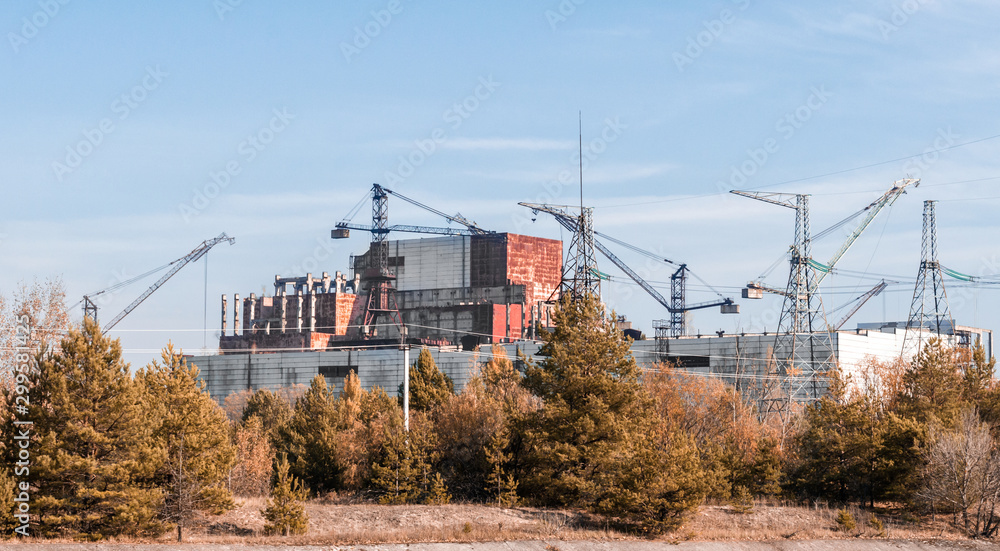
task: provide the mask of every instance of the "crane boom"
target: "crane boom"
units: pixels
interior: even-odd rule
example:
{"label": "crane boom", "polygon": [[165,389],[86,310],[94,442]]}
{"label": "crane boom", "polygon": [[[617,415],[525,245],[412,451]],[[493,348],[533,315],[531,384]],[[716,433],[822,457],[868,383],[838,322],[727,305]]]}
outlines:
{"label": "crane boom", "polygon": [[210,249],[220,242],[227,241],[231,244],[234,242],[234,238],[228,237],[224,232],[217,237],[203,242],[188,254],[172,262],[173,266],[168,272],[153,284],[134,301],[129,305],[101,330],[105,334],[181,269],[191,262],[196,261],[206,254]]}
{"label": "crane boom", "polygon": [[[449,215],[439,210],[384,187],[380,188],[390,194],[423,209],[440,216],[450,221],[458,223],[465,226],[471,232],[467,235],[479,235],[496,233],[479,227],[476,223],[465,218],[459,212],[455,215]],[[434,233],[432,232],[418,232],[421,233]],[[401,229],[397,231],[410,231]],[[452,234],[456,236],[462,234]]]}
{"label": "crane boom", "polygon": [[792,209],[797,209],[796,198],[799,197],[795,194],[771,192],[731,190],[730,193],[750,198],[764,202]]}
{"label": "crane boom", "polygon": [[865,293],[858,298],[858,301],[838,323],[834,328],[834,330],[840,330],[859,309],[870,299],[881,293],[889,284],[883,279],[876,286]]}
{"label": "crane boom", "polygon": [[898,197],[905,193],[905,188],[910,185],[919,186],[920,179],[903,179],[894,183],[892,188],[863,209],[862,212],[869,211],[865,217],[852,232],[844,243],[828,262],[824,265],[814,261],[810,263],[818,272],[811,286],[811,290],[815,290],[843,256],[856,241],[874,219],[884,208],[893,204]]}
{"label": "crane boom", "polygon": [[[594,247],[619,268],[652,297],[671,313],[681,313],[685,311],[725,305],[734,305],[733,301],[729,298],[690,305],[686,305],[681,309],[673,307],[670,301],[661,294],[626,264],[609,250],[605,245],[594,238]],[[559,223],[566,229],[571,232],[577,231],[578,219],[563,209],[547,205],[527,203],[518,203],[521,205],[530,208],[534,211],[546,212],[554,216]]]}
{"label": "crane boom", "polygon": [[[431,227],[410,225],[394,225],[386,228],[386,232],[402,232],[415,233],[436,234],[456,236],[464,236],[483,235],[479,232],[468,229]],[[337,222],[336,228],[342,230],[353,230],[369,232],[374,231],[372,226],[368,225],[353,224],[342,222]],[[336,230],[332,230],[332,237],[339,238]]]}

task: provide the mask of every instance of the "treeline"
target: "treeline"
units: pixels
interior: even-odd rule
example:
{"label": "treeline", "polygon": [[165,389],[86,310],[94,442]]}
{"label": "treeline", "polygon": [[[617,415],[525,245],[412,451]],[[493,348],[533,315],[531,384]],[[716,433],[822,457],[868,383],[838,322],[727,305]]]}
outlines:
{"label": "treeline", "polygon": [[988,359],[981,345],[972,350],[948,349],[936,340],[930,340],[911,363],[867,361],[852,379],[845,380],[834,373],[832,393],[803,411],[785,469],[784,487],[789,494],[865,504],[896,503],[915,509],[952,515],[955,525],[971,537],[994,537],[1000,524],[1000,455],[997,438],[1000,434],[1000,389],[994,375],[995,359]]}
{"label": "treeline", "polygon": [[[41,535],[98,538],[120,535],[155,536],[186,526],[197,514],[221,512],[234,506],[234,496],[271,496],[268,520],[272,532],[293,533],[306,529],[301,500],[308,495],[377,502],[442,504],[455,500],[510,506],[525,505],[580,508],[604,517],[610,527],[654,535],[679,527],[687,515],[708,498],[747,508],[754,497],[770,496],[925,509],[951,514],[970,535],[994,536],[998,520],[994,512],[1000,497],[1000,463],[995,439],[1000,420],[1000,392],[982,350],[965,358],[932,341],[912,364],[868,362],[851,381],[832,373],[832,395],[807,407],[766,416],[732,387],[664,365],[641,371],[629,352],[630,343],[595,299],[561,303],[538,358],[511,359],[497,346],[459,394],[424,349],[410,368],[410,417],[407,431],[400,399],[379,388],[364,390],[353,372],[337,390],[319,375],[300,393],[265,390],[229,397],[226,411],[207,396],[196,372],[168,347],[162,359],[131,375],[116,341],[107,340],[93,323],[71,332],[58,348],[42,357],[30,382],[36,440],[32,442],[32,505]],[[13,466],[13,392],[7,391],[2,453]],[[11,491],[12,472],[0,473],[0,491]],[[944,476],[961,468],[965,477]]]}
{"label": "treeline", "polygon": [[[507,506],[528,505],[582,508],[603,516],[620,529],[655,534],[680,526],[684,516],[710,495],[727,499],[735,492],[743,494],[779,494],[780,443],[735,392],[718,382],[692,378],[668,369],[643,374],[629,352],[630,343],[594,300],[563,304],[555,315],[556,329],[545,338],[538,363],[525,357],[523,374],[498,346],[457,396],[449,379],[437,367],[428,349],[422,350],[410,370],[410,431],[406,431],[400,401],[378,388],[365,392],[352,372],[338,392],[318,376],[293,405],[273,391],[261,390],[248,397],[239,419],[240,463],[264,465],[275,455],[287,455],[293,475],[304,481],[315,496],[330,493],[384,503],[446,503],[453,499]],[[258,478],[240,487],[262,488]]]}

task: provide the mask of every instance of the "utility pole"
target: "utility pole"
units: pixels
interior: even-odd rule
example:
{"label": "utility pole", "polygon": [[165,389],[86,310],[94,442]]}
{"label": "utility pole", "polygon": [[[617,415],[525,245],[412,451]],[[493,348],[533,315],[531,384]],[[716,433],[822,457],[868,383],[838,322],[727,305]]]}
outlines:
{"label": "utility pole", "polygon": [[409,374],[410,370],[409,359],[410,346],[406,341],[407,330],[405,326],[401,326],[401,346],[403,353],[403,402],[404,424],[404,428],[408,433],[409,427],[409,405],[410,385]]}

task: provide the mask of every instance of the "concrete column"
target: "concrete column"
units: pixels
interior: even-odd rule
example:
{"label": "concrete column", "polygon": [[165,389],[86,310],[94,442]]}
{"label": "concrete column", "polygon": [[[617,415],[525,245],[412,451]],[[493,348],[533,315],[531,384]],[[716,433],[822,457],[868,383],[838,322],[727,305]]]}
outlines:
{"label": "concrete column", "polygon": [[228,315],[227,308],[227,294],[222,294],[221,301],[221,332],[222,336],[227,336],[227,319]]}
{"label": "concrete column", "polygon": [[331,279],[329,273],[324,271],[322,274],[322,284],[324,293],[329,293],[331,285]]}
{"label": "concrete column", "polygon": [[303,293],[301,288],[296,291],[296,299],[297,304],[296,315],[296,329],[298,333],[302,333],[303,329]]}
{"label": "concrete column", "polygon": [[309,332],[316,332],[316,289],[311,289],[309,297]]}
{"label": "concrete column", "polygon": [[242,305],[239,294],[234,294],[234,325],[233,336],[239,336],[241,331],[240,316],[240,312]]}
{"label": "concrete column", "polygon": [[256,311],[255,313],[256,300],[255,293],[251,293],[249,301],[249,310],[247,318],[247,322],[250,333],[256,333],[257,329],[253,326],[256,320]]}
{"label": "concrete column", "polygon": [[286,333],[287,323],[286,319],[287,315],[287,296],[285,292],[283,288],[280,295],[275,297],[280,301],[280,329],[281,333]]}
{"label": "concrete column", "polygon": [[337,271],[335,277],[335,293],[344,293],[344,286],[345,280],[343,274],[339,271]]}
{"label": "concrete column", "polygon": [[313,279],[311,273],[306,273],[305,283],[306,281],[304,292],[307,293],[311,293],[313,288]]}
{"label": "concrete column", "polygon": [[276,275],[274,284],[275,288],[274,295],[276,297],[280,295],[281,297],[285,294],[283,289],[284,285],[278,283],[281,279],[279,275]]}

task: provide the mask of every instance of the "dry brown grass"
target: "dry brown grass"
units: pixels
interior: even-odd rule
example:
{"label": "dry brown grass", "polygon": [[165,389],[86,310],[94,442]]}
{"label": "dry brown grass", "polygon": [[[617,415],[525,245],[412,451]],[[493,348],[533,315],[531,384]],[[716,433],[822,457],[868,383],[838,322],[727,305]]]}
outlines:
{"label": "dry brown grass", "polygon": [[634,538],[617,532],[593,527],[593,519],[584,513],[526,508],[507,509],[476,504],[424,505],[380,505],[368,503],[344,503],[338,500],[314,500],[306,504],[306,511],[309,516],[309,531],[306,535],[290,537],[264,537],[262,531],[264,520],[258,511],[266,506],[266,498],[239,498],[237,509],[219,517],[208,518],[199,526],[191,530],[185,540],[192,543],[246,544],[348,545],[390,543],[446,542],[469,542],[558,539],[587,540],[617,540]]}
{"label": "dry brown grass", "polygon": [[665,538],[670,541],[765,541],[788,540],[865,539],[892,539],[896,540],[937,539],[959,540],[967,539],[941,519],[917,518],[907,513],[883,508],[876,510],[876,517],[883,525],[881,533],[870,521],[872,512],[854,505],[846,507],[858,524],[853,530],[846,532],[840,530],[836,521],[837,512],[840,506],[834,504],[818,503],[803,505],[775,502],[764,502],[757,500],[752,513],[738,514],[730,505],[704,505],[690,518],[678,532]]}
{"label": "dry brown grass", "polygon": [[[600,519],[575,511],[537,509],[528,507],[508,509],[477,504],[423,505],[379,505],[368,503],[352,503],[347,500],[313,500],[305,505],[310,518],[309,532],[304,536],[282,537],[261,535],[264,522],[259,512],[266,504],[265,498],[239,498],[237,508],[219,517],[209,517],[186,531],[185,542],[206,544],[363,545],[398,543],[443,542],[455,543],[524,540],[566,540],[615,541],[640,539],[632,535],[602,528]],[[858,525],[850,532],[839,531],[835,520],[838,506],[829,504],[800,505],[756,500],[752,512],[740,515],[731,505],[711,504],[702,506],[677,532],[661,537],[660,541],[675,543],[682,541],[760,541],[841,539],[960,540],[966,539],[948,526],[944,519],[914,518],[901,512],[884,509],[876,513],[884,525],[882,534],[870,524],[871,512],[854,506],[848,508]],[[117,539],[106,543],[154,543],[147,540]],[[154,542],[171,543],[175,535],[170,532]]]}

